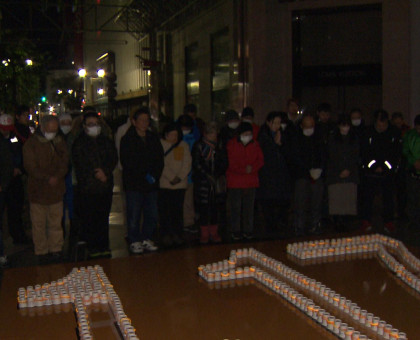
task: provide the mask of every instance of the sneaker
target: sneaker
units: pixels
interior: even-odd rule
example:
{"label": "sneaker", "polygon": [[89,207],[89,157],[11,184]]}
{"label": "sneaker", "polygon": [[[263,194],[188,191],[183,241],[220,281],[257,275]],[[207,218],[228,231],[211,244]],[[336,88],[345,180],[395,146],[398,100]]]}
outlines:
{"label": "sneaker", "polygon": [[154,242],[150,240],[147,240],[143,241],[142,245],[143,249],[151,252],[158,250],[158,248],[154,243]]}
{"label": "sneaker", "polygon": [[361,224],[361,230],[364,234],[365,233],[372,231],[372,227],[373,229],[371,222],[367,220],[363,220]]}
{"label": "sneaker", "polygon": [[386,223],[385,223],[384,227],[384,231],[389,234],[392,234],[396,232],[396,228],[393,222],[388,222]]}
{"label": "sneaker", "polygon": [[255,238],[253,234],[251,233],[244,233],[243,236],[244,239],[249,240],[253,240]]}
{"label": "sneaker", "polygon": [[135,254],[142,254],[144,250],[141,242],[132,242],[129,247],[130,253]]}
{"label": "sneaker", "polygon": [[239,233],[232,233],[231,236],[232,241],[240,241],[242,239],[242,235]]}
{"label": "sneaker", "polygon": [[0,256],[0,268],[4,267],[8,267],[6,266],[10,263],[9,262],[6,255],[4,256]]}
{"label": "sneaker", "polygon": [[195,234],[196,234],[198,233],[198,229],[196,225],[192,224],[194,225],[184,226],[183,228],[184,232]]}

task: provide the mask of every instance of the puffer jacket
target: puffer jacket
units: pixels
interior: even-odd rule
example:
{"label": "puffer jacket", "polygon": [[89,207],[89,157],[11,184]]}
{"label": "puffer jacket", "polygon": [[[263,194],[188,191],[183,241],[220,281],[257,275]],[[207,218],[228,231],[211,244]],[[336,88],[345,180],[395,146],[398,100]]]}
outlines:
{"label": "puffer jacket", "polygon": [[[258,173],[260,169],[264,164],[264,156],[258,142],[253,140],[246,145],[240,142],[237,137],[229,141],[227,145],[228,160],[229,164],[226,174],[227,186],[229,188],[239,188],[243,189],[248,188],[259,188],[259,182]],[[252,168],[251,173],[246,173],[246,168],[249,164]]]}
{"label": "puffer jacket", "polygon": [[[25,143],[23,149],[23,157],[24,167],[28,175],[28,196],[30,202],[39,204],[48,205],[54,204],[62,201],[65,190],[65,176],[68,170],[69,158],[66,144],[63,138],[58,133],[52,141],[46,139],[39,128]],[[48,182],[51,177],[55,177],[59,179],[55,186],[51,186]]]}

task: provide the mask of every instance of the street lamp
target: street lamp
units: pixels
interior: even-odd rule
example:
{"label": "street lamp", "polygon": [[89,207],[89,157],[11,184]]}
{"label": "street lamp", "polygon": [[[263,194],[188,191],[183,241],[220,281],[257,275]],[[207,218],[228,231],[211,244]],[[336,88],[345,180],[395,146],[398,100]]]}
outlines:
{"label": "street lamp", "polygon": [[86,69],[82,69],[84,68],[78,70],[78,75],[82,78],[86,77],[87,74]]}
{"label": "street lamp", "polygon": [[30,59],[26,59],[25,61],[26,65],[31,66],[33,65],[33,61]]}
{"label": "street lamp", "polygon": [[98,69],[97,72],[98,77],[103,78],[105,75],[105,70],[103,69]]}

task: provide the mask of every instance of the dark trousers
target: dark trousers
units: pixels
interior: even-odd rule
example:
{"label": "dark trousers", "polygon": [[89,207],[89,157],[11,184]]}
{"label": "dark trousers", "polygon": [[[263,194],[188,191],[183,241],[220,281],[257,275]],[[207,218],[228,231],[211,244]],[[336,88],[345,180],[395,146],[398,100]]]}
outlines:
{"label": "dark trousers", "polygon": [[161,236],[174,233],[180,236],[183,230],[183,208],[185,192],[185,189],[177,189],[173,190],[169,189],[159,189],[158,202],[159,218],[160,226],[160,232]]}
{"label": "dark trousers", "polygon": [[5,202],[5,194],[2,192],[0,192],[0,256],[5,256],[4,252],[3,233],[3,218]]}
{"label": "dark trousers", "polygon": [[396,195],[397,209],[398,217],[401,218],[407,215],[404,213],[406,212],[407,204],[407,175],[405,169],[400,168],[396,176]]}
{"label": "dark trousers", "polygon": [[305,232],[307,228],[308,222],[310,228],[316,228],[320,221],[322,214],[323,193],[324,189],[324,183],[322,179],[318,179],[317,181],[312,181],[311,179],[301,178],[295,182],[294,201],[294,227],[296,232]]}
{"label": "dark trousers", "polygon": [[394,195],[395,191],[394,186],[394,179],[392,176],[378,177],[363,176],[362,181],[363,189],[362,196],[362,212],[361,216],[363,220],[372,221],[372,215],[374,199],[376,195],[378,190],[381,192],[383,205],[382,207],[384,224],[385,223],[392,221],[394,217]]}
{"label": "dark trousers", "polygon": [[[129,243],[132,243],[151,239],[157,225],[158,215],[157,201],[158,193],[155,189],[155,191],[145,193],[137,191],[126,191],[127,222],[128,236]],[[140,222],[143,213],[143,225],[140,233]]]}
{"label": "dark trousers", "polygon": [[412,177],[412,175],[408,173],[407,178],[407,212],[409,219],[410,223],[410,227],[415,231],[420,231],[420,177],[418,178]]}
{"label": "dark trousers", "polygon": [[100,252],[109,250],[109,217],[112,201],[112,191],[101,194],[96,194],[78,193],[76,196],[77,200],[75,203],[78,217],[80,218],[80,238],[87,243],[88,250],[91,252]]}
{"label": "dark trousers", "polygon": [[234,234],[241,232],[241,218],[242,220],[242,233],[249,234],[253,232],[254,224],[254,206],[255,200],[256,188],[230,188],[228,191],[228,200],[230,208],[230,214],[231,230]]}
{"label": "dark trousers", "polygon": [[261,206],[264,217],[265,223],[265,227],[267,232],[271,232],[279,230],[285,231],[288,223],[288,211],[290,204],[288,201],[277,199],[260,199],[259,202]]}
{"label": "dark trousers", "polygon": [[7,207],[7,220],[9,232],[15,243],[21,241],[26,238],[26,236],[24,231],[22,217],[23,213],[24,199],[24,189],[22,180],[21,176],[15,176],[12,180],[6,192],[6,200],[5,204]]}

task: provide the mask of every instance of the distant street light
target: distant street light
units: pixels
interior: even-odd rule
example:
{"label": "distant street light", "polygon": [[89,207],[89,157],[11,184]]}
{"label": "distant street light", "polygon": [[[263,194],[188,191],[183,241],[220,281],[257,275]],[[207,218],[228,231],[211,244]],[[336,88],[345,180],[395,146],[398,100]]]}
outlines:
{"label": "distant street light", "polygon": [[97,73],[98,77],[103,78],[105,75],[105,71],[104,69],[101,69],[97,70]]}
{"label": "distant street light", "polygon": [[104,93],[104,89],[101,88],[97,90],[97,92],[99,95],[103,95]]}
{"label": "distant street light", "polygon": [[86,73],[86,69],[79,69],[78,72],[79,76],[82,78],[86,77],[87,71]]}
{"label": "distant street light", "polygon": [[57,94],[62,94],[62,90],[58,89],[60,90],[57,90]]}
{"label": "distant street light", "polygon": [[27,59],[26,61],[25,59],[26,65],[31,66],[33,65],[33,61],[31,59]]}

